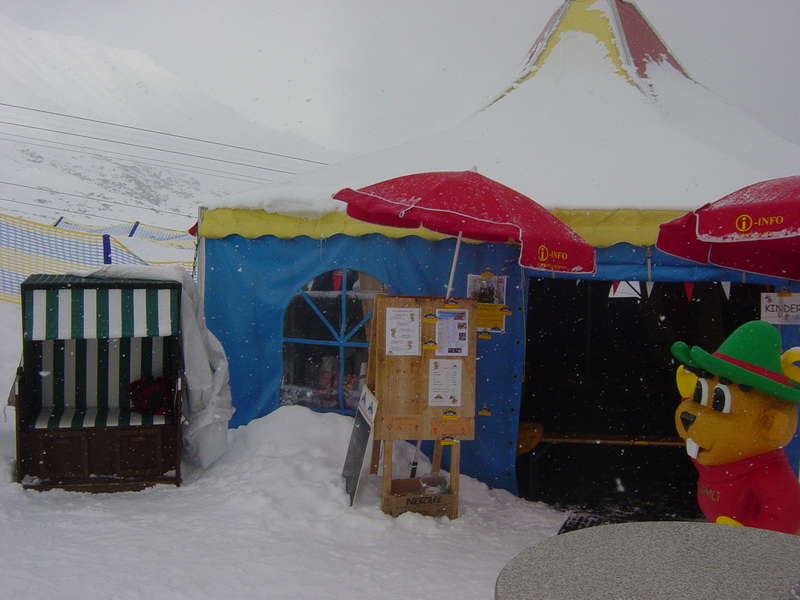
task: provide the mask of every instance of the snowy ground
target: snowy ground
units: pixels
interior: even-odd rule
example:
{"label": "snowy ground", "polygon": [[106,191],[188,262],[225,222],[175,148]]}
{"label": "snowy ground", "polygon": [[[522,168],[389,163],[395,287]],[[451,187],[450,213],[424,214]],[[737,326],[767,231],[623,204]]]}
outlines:
{"label": "snowy ground", "polygon": [[[0,426],[0,526],[1,597],[19,599],[112,599],[289,598],[295,600],[329,598],[365,599],[386,598],[409,600],[442,597],[489,600],[500,569],[519,551],[556,533],[566,515],[542,505],[526,502],[502,490],[491,490],[476,480],[462,476],[462,517],[454,521],[408,514],[392,519],[378,509],[378,479],[371,475],[360,492],[358,505],[351,509],[340,474],[352,426],[351,418],[335,414],[319,414],[301,407],[286,407],[231,433],[231,450],[205,472],[185,464],[185,484],[179,488],[163,486],[139,492],[103,494],[25,491],[13,481],[14,445],[13,408],[5,408]],[[0,348],[0,391],[8,390],[19,355],[19,305],[0,302],[0,333],[8,342]],[[404,444],[398,458],[398,469],[407,464],[411,447]]]}

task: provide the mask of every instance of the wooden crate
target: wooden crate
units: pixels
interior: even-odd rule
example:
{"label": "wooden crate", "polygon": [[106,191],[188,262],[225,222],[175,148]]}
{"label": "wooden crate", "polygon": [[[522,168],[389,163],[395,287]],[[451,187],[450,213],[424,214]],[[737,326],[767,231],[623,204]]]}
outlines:
{"label": "wooden crate", "polygon": [[[382,444],[383,477],[382,481],[381,508],[383,512],[394,517],[406,512],[413,512],[430,516],[447,516],[452,520],[459,516],[460,441],[447,442],[451,449],[450,456],[449,486],[447,492],[433,494],[424,492],[421,478],[392,479],[393,441],[386,440],[378,443]],[[436,441],[432,465],[432,475],[439,474],[441,467],[443,442]]]}
{"label": "wooden crate", "polygon": [[382,511],[394,517],[406,512],[413,512],[429,516],[449,516],[454,519],[458,514],[458,495],[451,493],[441,493],[433,494],[424,492],[420,477],[412,479],[397,479],[391,481],[391,493],[382,496]]}

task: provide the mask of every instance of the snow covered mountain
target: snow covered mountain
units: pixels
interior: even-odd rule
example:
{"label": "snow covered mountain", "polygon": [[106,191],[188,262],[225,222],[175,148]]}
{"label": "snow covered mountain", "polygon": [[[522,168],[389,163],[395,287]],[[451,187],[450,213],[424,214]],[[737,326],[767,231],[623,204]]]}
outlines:
{"label": "snow covered mountain", "polygon": [[[27,29],[0,14],[0,173],[0,211],[52,223],[60,214],[77,221],[98,222],[110,217],[183,228],[194,219],[199,203],[281,180],[338,157],[294,134],[266,129],[191,88],[140,52],[106,47],[83,39]],[[161,135],[155,131],[171,133],[181,137]],[[224,145],[206,143],[200,140],[217,141]],[[105,123],[115,123],[134,127],[119,127]]]}

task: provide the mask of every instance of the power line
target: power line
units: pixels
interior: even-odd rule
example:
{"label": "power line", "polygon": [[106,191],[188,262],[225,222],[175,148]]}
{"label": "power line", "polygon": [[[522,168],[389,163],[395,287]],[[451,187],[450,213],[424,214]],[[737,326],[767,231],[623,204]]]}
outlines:
{"label": "power line", "polygon": [[[232,179],[253,183],[258,182],[273,183],[274,180],[228,171],[158,159],[108,150],[95,148],[40,138],[9,133],[1,130],[0,134],[23,140],[32,140],[36,142],[49,142],[58,146],[39,143],[24,142],[5,138],[0,138],[13,143],[42,147],[60,150],[76,149],[82,154],[102,156],[106,158],[122,157],[135,159],[129,162],[136,162],[158,166],[157,162],[168,166],[172,169]],[[184,167],[182,170],[174,167]],[[110,157],[107,155],[115,155]]]}
{"label": "power line", "polygon": [[262,166],[216,158],[173,150],[138,144],[105,138],[91,136],[58,130],[6,121],[0,121],[0,124],[22,127],[42,131],[67,135],[106,142],[175,154],[241,166],[249,167],[267,171],[293,175],[297,172],[277,169]]}
{"label": "power line", "polygon": [[161,209],[154,208],[100,198],[71,193],[51,189],[4,181],[0,181],[0,184],[22,188],[59,195],[79,198],[97,202],[102,202],[110,204],[114,204],[128,207],[147,210],[165,214],[171,214],[188,218],[193,218],[192,216],[177,212]]}
{"label": "power line", "polygon": [[[171,170],[200,174],[250,183],[263,182],[273,184],[274,180],[226,171],[202,167],[158,159],[149,159],[135,155],[106,150],[102,150],[89,147],[26,136],[0,131],[1,134],[24,140],[45,141],[60,145],[58,146],[17,140],[0,137],[0,139],[13,143],[59,150],[78,149],[79,153],[90,155],[98,155],[107,158],[111,155],[136,159],[129,162],[159,166],[154,163],[161,163]],[[223,173],[226,175],[220,175],[216,173]]]}
{"label": "power line", "polygon": [[157,134],[182,139],[216,145],[224,147],[254,152],[266,155],[301,161],[326,166],[328,163],[285,154],[277,153],[214,141],[171,133],[158,130],[154,130],[107,121],[94,119],[31,107],[0,102],[0,106],[4,106],[19,109],[95,123],[113,126],[144,132]]}
{"label": "power line", "polygon": [[2,197],[0,197],[0,201],[4,201],[19,204],[31,206],[56,212],[61,212],[85,216],[93,217],[125,223],[129,223],[131,221],[111,217],[98,215],[89,213],[85,213],[61,208],[26,202],[18,200]]}

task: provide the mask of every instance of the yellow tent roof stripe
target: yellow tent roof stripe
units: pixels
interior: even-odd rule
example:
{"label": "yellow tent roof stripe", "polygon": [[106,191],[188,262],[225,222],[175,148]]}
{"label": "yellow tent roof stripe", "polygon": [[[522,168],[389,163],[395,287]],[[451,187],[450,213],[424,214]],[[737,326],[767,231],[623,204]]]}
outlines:
{"label": "yellow tent roof stripe", "polygon": [[634,3],[626,0],[566,0],[556,11],[529,51],[528,57],[520,77],[489,105],[493,104],[534,76],[545,63],[565,33],[578,32],[589,34],[605,47],[608,57],[616,69],[616,73],[641,90],[646,91],[638,79],[646,78],[645,62],[655,60],[668,62],[687,77],[686,72]]}
{"label": "yellow tent roof stripe", "polygon": [[[235,235],[251,238],[270,235],[281,238],[307,236],[316,239],[324,239],[339,234],[356,237],[376,233],[393,238],[399,238],[412,235],[431,240],[438,240],[450,237],[421,228],[410,229],[379,226],[353,219],[342,212],[329,213],[317,218],[304,218],[271,213],[256,209],[219,208],[203,211],[199,226],[199,236],[206,238],[217,239]],[[655,242],[659,224],[682,215],[685,211],[654,210],[644,211],[629,209],[605,210],[586,210],[556,209],[551,212],[579,234],[582,238],[595,247],[606,247],[621,242],[627,242],[637,245],[649,245]]]}
{"label": "yellow tent roof stripe", "polygon": [[547,35],[541,48],[534,48],[527,70],[515,83],[512,88],[533,77],[547,59],[565,32],[574,31],[587,33],[593,36],[606,48],[608,56],[617,69],[617,73],[622,76],[630,83],[635,85],[623,66],[622,57],[612,25],[606,12],[595,7],[601,0],[575,0],[565,3],[559,11],[560,15],[557,25],[551,32],[543,31]]}

